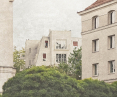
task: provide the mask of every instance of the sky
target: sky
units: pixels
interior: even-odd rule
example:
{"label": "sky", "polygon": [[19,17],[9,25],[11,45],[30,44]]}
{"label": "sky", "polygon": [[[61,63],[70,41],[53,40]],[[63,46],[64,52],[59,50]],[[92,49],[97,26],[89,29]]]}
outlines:
{"label": "sky", "polygon": [[76,13],[83,10],[97,0],[14,0],[13,7],[13,45],[17,47],[17,49],[22,49],[20,48],[25,47],[25,43],[26,39],[33,40],[39,40],[43,37],[41,36],[48,36],[50,28],[52,30],[62,31],[67,30],[71,30],[72,36],[73,37],[81,37],[81,28],[82,30],[81,23],[81,17]]}

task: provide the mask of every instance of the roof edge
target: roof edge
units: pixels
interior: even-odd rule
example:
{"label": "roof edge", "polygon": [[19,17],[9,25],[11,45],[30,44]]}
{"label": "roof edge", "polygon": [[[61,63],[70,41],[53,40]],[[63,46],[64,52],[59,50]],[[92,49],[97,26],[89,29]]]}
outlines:
{"label": "roof edge", "polygon": [[92,8],[85,10],[77,12],[79,15],[82,15],[90,12],[98,9],[109,5],[112,4],[117,3],[117,0],[113,0],[109,2],[107,2],[105,3]]}

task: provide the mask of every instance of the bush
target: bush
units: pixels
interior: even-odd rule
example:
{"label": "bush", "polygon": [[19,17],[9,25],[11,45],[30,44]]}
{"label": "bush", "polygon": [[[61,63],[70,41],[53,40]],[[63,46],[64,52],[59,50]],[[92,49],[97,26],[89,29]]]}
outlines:
{"label": "bush", "polygon": [[41,67],[35,67],[22,71],[24,72],[18,73],[17,73],[15,77],[12,78],[5,83],[3,87],[3,97],[79,97],[77,90],[81,90],[80,89],[77,85],[77,80],[75,79],[73,79],[67,76],[62,74],[58,71],[57,71],[53,68],[48,68],[43,66]]}
{"label": "bush", "polygon": [[79,96],[82,97],[117,97],[117,96],[113,96],[115,95],[113,94],[115,91],[115,87],[114,87],[110,84],[106,83],[102,81],[94,80],[90,78],[91,79],[86,79],[79,81],[79,85],[84,88],[84,91],[80,92],[81,95]]}
{"label": "bush", "polygon": [[53,68],[51,67],[46,67],[43,66],[39,67],[33,67],[29,69],[28,69],[16,74],[16,76],[10,79],[4,84],[3,89],[3,97],[117,97],[117,82],[116,82],[112,84],[108,84],[102,81],[94,80],[93,79],[77,80],[66,75],[61,73]]}

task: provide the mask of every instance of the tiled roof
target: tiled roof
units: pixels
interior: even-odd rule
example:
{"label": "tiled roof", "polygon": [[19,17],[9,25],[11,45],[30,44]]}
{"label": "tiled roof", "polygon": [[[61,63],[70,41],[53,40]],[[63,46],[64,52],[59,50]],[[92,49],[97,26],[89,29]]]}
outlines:
{"label": "tiled roof", "polygon": [[86,10],[96,7],[103,4],[114,0],[98,0],[91,5],[84,10]]}

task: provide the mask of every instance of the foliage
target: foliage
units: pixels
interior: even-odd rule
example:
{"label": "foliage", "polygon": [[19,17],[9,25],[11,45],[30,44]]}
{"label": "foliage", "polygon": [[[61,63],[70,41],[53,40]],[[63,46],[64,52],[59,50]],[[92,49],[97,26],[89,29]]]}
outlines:
{"label": "foliage", "polygon": [[82,55],[82,51],[81,53],[82,49],[81,48],[77,50],[75,49],[74,48],[73,53],[70,53],[70,55],[68,59],[68,64],[66,63],[60,63],[59,65],[59,69],[64,72],[68,75],[69,75],[76,78],[77,79],[81,79],[81,68],[82,60],[81,62]]}
{"label": "foliage", "polygon": [[69,58],[68,59],[68,63],[70,64],[71,70],[70,70],[72,73],[73,74],[76,76],[76,79],[80,79],[81,77],[81,70],[82,60],[81,62],[82,55],[82,51],[81,53],[82,49],[81,48],[77,50],[75,49],[74,48],[73,53],[71,53]]}
{"label": "foliage", "polygon": [[3,89],[3,97],[117,97],[117,82],[116,82],[112,84],[108,84],[102,81],[95,80],[91,79],[77,80],[66,75],[67,74],[62,74],[58,71],[53,68],[55,67],[46,67],[42,66],[40,67],[33,67],[29,69],[27,69],[23,71],[16,74],[16,76],[10,79],[4,84]]}
{"label": "foliage", "polygon": [[103,82],[105,81],[94,80],[90,78],[90,79],[79,80],[79,85],[84,88],[84,91],[81,91],[80,95],[81,93],[80,97],[117,97],[117,96],[114,95],[115,90],[116,92],[115,88],[116,87],[114,87],[110,84]]}
{"label": "foliage", "polygon": [[5,83],[3,87],[4,92],[3,93],[3,97],[79,97],[79,95],[77,91],[78,90],[81,88],[77,86],[77,80],[75,79],[69,78],[71,77],[64,75],[66,74],[62,74],[58,71],[53,68],[46,67],[42,66],[43,67],[33,67],[29,69],[27,69],[21,72],[17,73],[15,77],[12,78]]}
{"label": "foliage", "polygon": [[66,63],[59,63],[61,64],[57,64],[59,65],[59,69],[58,70],[62,73],[66,73],[67,75],[70,69],[68,64]]}
{"label": "foliage", "polygon": [[1,93],[0,96],[1,97],[2,97]]}
{"label": "foliage", "polygon": [[22,66],[22,68],[25,63],[24,59],[20,59],[21,55],[23,56],[25,53],[25,51],[23,47],[22,50],[20,50],[18,51],[15,46],[14,48],[13,57],[14,67],[15,67],[17,72],[21,71],[20,70],[21,65]]}
{"label": "foliage", "polygon": [[112,86],[115,87],[115,91],[113,91],[113,95],[115,96],[112,97],[117,97],[117,81],[115,82],[114,83],[113,81]]}

